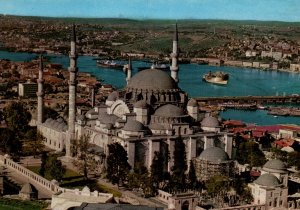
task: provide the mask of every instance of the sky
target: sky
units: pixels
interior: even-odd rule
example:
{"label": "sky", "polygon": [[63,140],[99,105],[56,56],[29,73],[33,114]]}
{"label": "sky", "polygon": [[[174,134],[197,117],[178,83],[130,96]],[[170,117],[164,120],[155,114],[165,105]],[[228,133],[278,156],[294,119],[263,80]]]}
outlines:
{"label": "sky", "polygon": [[94,17],[117,18],[150,19],[216,19],[239,20],[272,20],[281,21],[300,22],[300,0],[0,0],[0,14],[4,14],[28,16],[70,17]]}

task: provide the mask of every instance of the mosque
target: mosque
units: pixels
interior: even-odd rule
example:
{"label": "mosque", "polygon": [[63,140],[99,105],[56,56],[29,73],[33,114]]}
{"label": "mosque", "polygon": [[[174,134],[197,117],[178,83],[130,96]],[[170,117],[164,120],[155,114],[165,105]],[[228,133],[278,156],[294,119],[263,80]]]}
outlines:
{"label": "mosque", "polygon": [[43,98],[44,94],[43,87],[43,71],[42,64],[39,71],[38,86],[37,97],[38,95],[37,128],[45,138],[45,145],[50,148],[56,151],[65,151],[67,157],[72,157],[72,143],[85,134],[89,135],[91,147],[95,148],[106,156],[108,152],[107,145],[118,141],[128,153],[128,162],[132,166],[139,162],[144,163],[147,168],[150,168],[155,152],[159,152],[165,157],[164,166],[166,171],[170,171],[174,161],[173,155],[175,147],[175,139],[182,138],[186,148],[187,163],[199,156],[203,150],[213,147],[219,147],[230,159],[232,155],[232,134],[222,131],[220,124],[217,118],[209,115],[203,116],[199,113],[199,108],[197,102],[193,99],[189,99],[187,94],[179,88],[178,84],[179,80],[178,73],[178,33],[176,25],[173,41],[173,50],[171,54],[172,62],[170,69],[170,73],[155,69],[146,69],[132,76],[132,71],[131,62],[129,62],[126,81],[128,85],[123,89],[112,92],[108,97],[105,103],[95,107],[83,114],[78,114],[76,106],[77,64],[76,41],[75,27],[73,25],[71,44],[69,74],[70,72],[69,85],[69,112],[67,125],[62,119],[43,119]]}

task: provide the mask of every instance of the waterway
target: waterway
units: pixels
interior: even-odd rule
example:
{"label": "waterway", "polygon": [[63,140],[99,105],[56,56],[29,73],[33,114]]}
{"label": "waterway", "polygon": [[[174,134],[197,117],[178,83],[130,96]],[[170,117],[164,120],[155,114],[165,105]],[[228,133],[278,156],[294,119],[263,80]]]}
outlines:
{"label": "waterway", "polygon": [[[180,68],[179,75],[179,84],[180,88],[187,92],[190,97],[213,96],[237,96],[260,95],[279,95],[299,93],[300,91],[300,74],[289,73],[285,72],[252,69],[223,66],[221,67],[202,65],[192,64],[183,64],[178,67]],[[123,88],[125,85],[125,75],[122,71],[98,67],[96,64],[96,60],[91,56],[79,56],[78,63],[79,71],[89,73],[105,83],[111,84],[117,88]],[[261,125],[266,125],[284,123],[300,124],[300,117],[275,117],[266,114],[266,111],[251,111],[251,112],[236,110],[228,110],[220,114],[222,118],[229,119],[238,119],[250,123],[255,123]],[[202,81],[202,75],[210,71],[223,71],[230,74],[230,76],[228,85],[224,86],[213,85]],[[37,56],[36,54],[26,53],[17,53],[4,51],[0,51],[0,59],[9,59],[13,61],[27,61]],[[51,62],[62,64],[64,68],[67,68],[69,64],[69,57],[62,55],[49,55]],[[137,68],[149,64],[139,61],[133,61],[133,74],[137,73]]]}

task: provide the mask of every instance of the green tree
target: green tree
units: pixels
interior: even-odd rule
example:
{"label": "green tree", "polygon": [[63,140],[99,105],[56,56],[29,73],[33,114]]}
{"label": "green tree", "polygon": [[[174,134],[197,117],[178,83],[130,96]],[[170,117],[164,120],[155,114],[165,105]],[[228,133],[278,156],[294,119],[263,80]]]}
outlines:
{"label": "green tree", "polygon": [[296,151],[288,153],[287,158],[288,167],[289,166],[295,166],[298,171],[300,168],[300,153]]}
{"label": "green tree", "polygon": [[61,161],[57,159],[57,156],[52,156],[48,158],[46,166],[47,169],[46,169],[49,174],[53,180],[54,179],[57,180],[59,182],[61,181],[66,171],[66,168],[62,165]]}
{"label": "green tree", "polygon": [[150,170],[150,178],[153,184],[154,190],[155,191],[159,188],[160,184],[164,179],[164,167],[162,163],[163,163],[163,158],[161,154],[161,153],[156,151],[155,153],[154,151],[154,156]]}
{"label": "green tree", "polygon": [[3,113],[4,119],[9,129],[13,131],[17,136],[20,136],[27,130],[29,121],[31,120],[31,116],[30,112],[26,109],[23,103],[19,102],[13,102],[3,110]]}
{"label": "green tree", "polygon": [[127,152],[125,150],[119,143],[108,144],[109,154],[107,158],[107,178],[114,184],[119,184],[120,182],[124,183],[126,179],[127,181],[129,171],[131,167],[130,166],[128,162]]}
{"label": "green tree", "polygon": [[14,132],[7,128],[3,128],[5,129],[0,129],[0,136],[1,136],[0,140],[1,144],[1,149],[2,147],[3,152],[14,155],[16,155],[20,152],[22,148],[22,144],[19,139],[18,136],[16,136]]}
{"label": "green tree", "polygon": [[[37,129],[32,129],[24,135],[27,140],[25,143],[27,144],[27,148],[26,149],[29,154],[34,156],[35,157],[36,155],[41,153],[44,149],[44,139],[43,135],[39,132],[36,132],[36,130]],[[34,130],[35,130],[35,132],[33,132],[31,131]]]}
{"label": "green tree", "polygon": [[172,171],[171,180],[172,180],[171,187],[172,188],[175,190],[181,190],[185,189],[186,185],[186,175],[185,173],[187,169],[185,145],[181,137],[180,137],[175,140],[174,159],[174,164],[171,170]]}
{"label": "green tree", "polygon": [[142,189],[145,196],[152,195],[152,187],[150,179],[148,170],[147,169],[142,162],[140,162],[136,164],[133,170],[133,171],[130,172],[128,176],[128,184],[129,188],[133,189],[134,188],[138,188]]}
{"label": "green tree", "polygon": [[196,173],[193,161],[191,159],[190,164],[190,166],[188,176],[188,181],[189,187],[190,189],[194,189],[197,188],[198,184],[197,177],[196,178]]}
{"label": "green tree", "polygon": [[82,135],[79,140],[75,140],[74,143],[74,149],[73,151],[76,156],[77,156],[77,160],[74,161],[74,166],[75,164],[80,171],[80,172],[84,174],[85,179],[88,179],[88,175],[89,171],[94,171],[97,165],[93,154],[89,152],[89,146],[90,136],[88,135]]}
{"label": "green tree", "polygon": [[237,157],[236,157],[239,163],[244,164],[250,164],[251,167],[256,166],[262,166],[266,161],[266,159],[264,153],[259,149],[259,145],[255,142],[250,141],[248,142],[242,142],[239,147],[237,151]]}
{"label": "green tree", "polygon": [[209,195],[214,198],[216,199],[219,204],[224,202],[224,198],[226,194],[229,189],[229,179],[225,176],[219,175],[215,175],[217,176],[212,176],[205,184],[205,186]]}
{"label": "green tree", "polygon": [[46,168],[46,164],[47,162],[48,156],[46,152],[43,152],[41,158],[41,166],[39,170],[39,174],[43,177],[45,177]]}

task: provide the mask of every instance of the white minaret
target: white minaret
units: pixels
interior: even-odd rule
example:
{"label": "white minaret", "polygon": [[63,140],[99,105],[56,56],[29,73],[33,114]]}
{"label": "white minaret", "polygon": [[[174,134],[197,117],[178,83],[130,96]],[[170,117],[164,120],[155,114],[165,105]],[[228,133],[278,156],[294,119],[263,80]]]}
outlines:
{"label": "white minaret", "polygon": [[37,98],[38,98],[37,115],[37,124],[39,125],[43,123],[43,100],[44,94],[43,85],[44,81],[43,76],[43,57],[44,56],[40,55],[39,73],[38,80],[37,78],[38,87]]}
{"label": "white minaret", "polygon": [[70,65],[68,69],[70,73],[69,86],[69,109],[68,130],[68,136],[66,144],[66,156],[69,157],[71,156],[71,150],[70,152],[71,146],[71,141],[75,139],[75,129],[76,109],[76,87],[77,83],[76,76],[78,71],[77,64],[77,56],[78,58],[76,51],[76,40],[75,25],[73,25],[71,39],[71,49],[69,57],[70,59]]}
{"label": "white minaret", "polygon": [[129,59],[127,72],[127,76],[126,81],[128,85],[130,78],[131,80],[132,72],[132,68],[131,59],[129,55]]}
{"label": "white minaret", "polygon": [[179,70],[177,62],[178,62],[178,39],[177,22],[175,26],[175,31],[173,39],[173,50],[171,54],[172,62],[172,64],[170,68],[171,72],[171,76],[175,81],[176,82],[178,83],[179,79],[178,78],[178,72]]}

